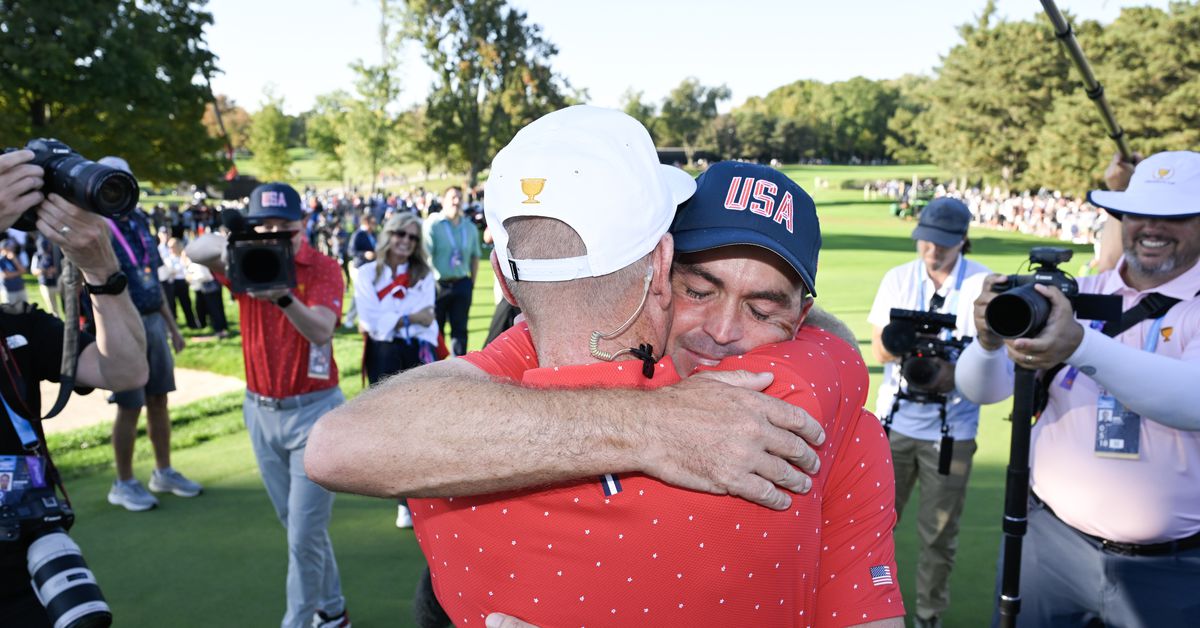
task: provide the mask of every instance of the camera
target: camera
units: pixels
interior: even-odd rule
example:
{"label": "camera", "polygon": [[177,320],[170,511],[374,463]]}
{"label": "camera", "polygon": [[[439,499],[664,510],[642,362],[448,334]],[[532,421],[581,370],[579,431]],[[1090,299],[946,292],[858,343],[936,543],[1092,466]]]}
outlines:
{"label": "camera", "polygon": [[956,316],[949,314],[893,308],[890,312],[890,323],[883,329],[881,337],[882,343],[889,353],[901,357],[901,373],[911,391],[930,391],[940,370],[940,361],[955,362],[967,344],[967,340],[945,339],[940,337],[943,330],[954,330],[956,326]]}
{"label": "camera", "polygon": [[1050,302],[1033,288],[1039,284],[1058,288],[1069,300],[1078,318],[1094,320],[1112,320],[1120,318],[1122,302],[1120,296],[1080,294],[1078,284],[1073,278],[1058,267],[1071,259],[1073,252],[1069,249],[1054,247],[1033,247],[1028,258],[1033,272],[1028,275],[1009,275],[1004,281],[995,283],[991,289],[997,293],[985,310],[985,319],[990,331],[1004,338],[1036,337],[1042,330],[1049,318]]}
{"label": "camera", "polygon": [[224,209],[220,215],[221,224],[229,230],[226,273],[234,293],[271,290],[281,288],[294,288],[296,284],[293,246],[291,242],[292,232],[258,232],[254,230],[255,222],[245,217],[238,209]]}
{"label": "camera", "polygon": [[103,628],[111,625],[112,615],[93,574],[87,565],[78,546],[66,533],[74,521],[74,514],[70,506],[60,501],[53,486],[46,483],[44,460],[35,456],[2,456],[0,460],[0,473],[7,476],[5,490],[0,493],[0,542],[16,542],[22,539],[33,539],[26,554],[28,570],[36,596],[45,608],[51,623],[55,628]]}
{"label": "camera", "polygon": [[[83,209],[113,219],[124,217],[135,209],[139,195],[138,181],[127,172],[91,161],[76,153],[66,144],[51,138],[31,139],[24,148],[32,151],[35,156],[31,163],[44,169],[44,194],[56,193]],[[13,226],[18,229],[32,232],[36,227],[36,209],[30,209]],[[4,153],[21,150],[17,148],[4,148]]]}

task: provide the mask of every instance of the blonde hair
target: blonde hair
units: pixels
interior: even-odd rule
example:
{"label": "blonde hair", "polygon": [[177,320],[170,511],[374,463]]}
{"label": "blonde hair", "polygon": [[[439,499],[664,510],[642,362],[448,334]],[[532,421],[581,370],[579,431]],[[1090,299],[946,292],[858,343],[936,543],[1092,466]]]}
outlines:
{"label": "blonde hair", "polygon": [[376,240],[375,257],[376,266],[375,271],[375,279],[376,283],[383,275],[386,264],[387,251],[390,247],[391,233],[404,230],[411,224],[417,225],[418,241],[414,243],[413,250],[408,259],[409,286],[414,285],[430,273],[430,268],[425,256],[424,246],[420,240],[422,231],[422,220],[412,212],[400,212],[395,214],[388,219]]}

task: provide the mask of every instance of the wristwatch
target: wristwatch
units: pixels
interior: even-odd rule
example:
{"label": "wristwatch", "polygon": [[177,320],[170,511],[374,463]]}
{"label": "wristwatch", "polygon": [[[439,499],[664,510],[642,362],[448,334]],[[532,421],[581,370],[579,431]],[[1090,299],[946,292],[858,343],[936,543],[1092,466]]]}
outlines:
{"label": "wristwatch", "polygon": [[127,288],[128,282],[127,276],[121,271],[117,270],[109,276],[103,284],[98,285],[84,284],[86,291],[91,295],[117,295],[123,292]]}
{"label": "wristwatch", "polygon": [[285,309],[293,303],[293,299],[290,294],[284,294],[275,300],[275,304],[280,308]]}

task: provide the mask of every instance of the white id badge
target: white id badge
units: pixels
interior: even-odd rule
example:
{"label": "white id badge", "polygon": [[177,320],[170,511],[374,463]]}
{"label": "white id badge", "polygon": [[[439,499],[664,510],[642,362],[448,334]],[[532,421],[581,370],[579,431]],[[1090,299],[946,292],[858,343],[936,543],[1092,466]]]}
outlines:
{"label": "white id badge", "polygon": [[1132,459],[1138,459],[1140,455],[1140,431],[1141,417],[1123,406],[1119,401],[1105,392],[1099,396],[1097,403],[1097,413],[1095,451],[1096,456]]}
{"label": "white id badge", "polygon": [[331,374],[332,354],[332,343],[320,345],[310,343],[308,374],[308,378],[319,379],[329,379]]}

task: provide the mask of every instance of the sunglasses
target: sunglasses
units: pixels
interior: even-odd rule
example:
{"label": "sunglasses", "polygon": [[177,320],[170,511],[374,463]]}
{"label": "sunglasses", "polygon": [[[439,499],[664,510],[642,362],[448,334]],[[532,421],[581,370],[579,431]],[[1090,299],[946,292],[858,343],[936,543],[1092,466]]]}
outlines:
{"label": "sunglasses", "polygon": [[420,236],[407,232],[398,231],[394,231],[390,233],[390,234],[401,239],[406,239],[411,241],[415,243],[420,241]]}

